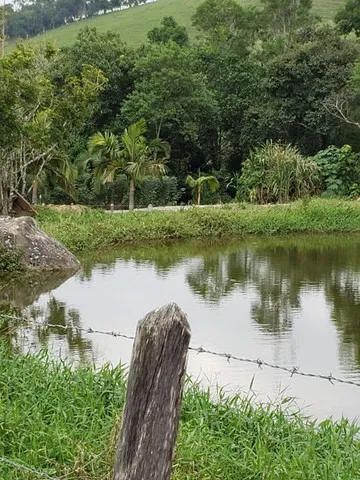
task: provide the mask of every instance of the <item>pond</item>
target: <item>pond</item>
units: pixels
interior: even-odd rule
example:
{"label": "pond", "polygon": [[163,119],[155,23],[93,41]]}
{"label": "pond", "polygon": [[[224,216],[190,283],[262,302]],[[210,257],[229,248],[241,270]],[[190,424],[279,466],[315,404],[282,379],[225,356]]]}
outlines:
{"label": "pond", "polygon": [[[336,376],[349,380],[360,382],[360,236],[348,236],[260,238],[223,242],[212,241],[124,247],[94,254],[82,259],[83,269],[70,279],[51,274],[32,281],[14,281],[0,284],[0,303],[10,304],[25,315],[29,321],[10,330],[13,343],[23,351],[46,347],[54,355],[80,362],[111,363],[129,363],[132,345],[130,340],[104,335],[61,329],[63,325],[134,334],[138,320],[151,310],[174,300],[188,315],[192,330],[192,345],[288,367],[298,366],[303,371]],[[360,387],[332,383],[324,380],[294,376],[282,371],[225,359],[214,355],[190,353],[188,371],[192,377],[214,388],[219,385],[227,392],[250,392],[260,401],[277,401],[295,396],[298,406],[314,417],[323,418],[331,416],[336,419],[344,415],[354,420],[360,414]],[[59,328],[44,328],[43,323],[59,324]]]}

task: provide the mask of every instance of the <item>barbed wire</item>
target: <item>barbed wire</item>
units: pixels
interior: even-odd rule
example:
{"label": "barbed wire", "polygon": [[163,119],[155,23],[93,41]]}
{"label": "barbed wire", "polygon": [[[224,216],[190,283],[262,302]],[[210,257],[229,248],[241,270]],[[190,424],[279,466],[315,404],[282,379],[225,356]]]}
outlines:
{"label": "barbed wire", "polygon": [[[206,354],[226,359],[230,364],[230,360],[245,363],[257,365],[260,369],[264,366],[273,369],[289,373],[291,378],[296,375],[311,378],[315,378],[328,381],[332,384],[337,383],[360,387],[360,383],[352,380],[339,378],[340,377],[333,376],[331,372],[328,375],[305,372],[301,371],[299,366],[288,367],[270,363],[259,358],[257,359],[253,359],[237,356],[229,353],[212,351],[201,346],[198,347],[190,346],[188,351],[192,351],[198,354]],[[73,326],[67,326],[59,325],[43,322],[30,321],[22,318],[9,315],[0,315],[0,317],[12,319],[20,321],[24,323],[31,323],[35,325],[47,328],[59,328],[65,331],[77,331],[89,334],[98,334],[134,340],[135,336],[113,331],[105,331],[94,329],[90,327],[84,328]]]}
{"label": "barbed wire", "polygon": [[0,462],[3,463],[7,464],[15,468],[32,473],[33,474],[40,478],[44,478],[50,480],[61,480],[60,478],[56,477],[52,477],[46,473],[38,471],[25,465],[8,459],[3,457],[0,457]]}
{"label": "barbed wire", "polygon": [[54,324],[43,322],[31,321],[28,319],[22,319],[24,318],[8,315],[0,315],[0,318],[12,319],[15,320],[20,321],[23,323],[30,323],[33,325],[46,328],[54,328],[61,329],[65,331],[75,331],[82,332],[88,334],[99,334],[106,335],[114,337],[120,337],[131,340],[135,340],[135,336],[133,336],[113,331],[103,331],[91,328],[92,327],[85,328],[74,326],[66,326]]}
{"label": "barbed wire", "polygon": [[248,363],[257,365],[260,369],[263,365],[264,366],[274,369],[290,373],[291,378],[295,375],[326,380],[333,384],[335,382],[343,384],[347,384],[360,387],[360,382],[356,382],[351,380],[343,379],[333,376],[331,372],[329,375],[310,373],[300,371],[300,367],[287,367],[274,364],[264,361],[260,359],[250,359],[248,358],[235,356],[231,354],[225,353],[221,353],[208,350],[201,347],[194,347],[190,346],[189,350],[196,352],[199,354],[203,353],[224,358],[230,363],[230,359],[244,363]]}

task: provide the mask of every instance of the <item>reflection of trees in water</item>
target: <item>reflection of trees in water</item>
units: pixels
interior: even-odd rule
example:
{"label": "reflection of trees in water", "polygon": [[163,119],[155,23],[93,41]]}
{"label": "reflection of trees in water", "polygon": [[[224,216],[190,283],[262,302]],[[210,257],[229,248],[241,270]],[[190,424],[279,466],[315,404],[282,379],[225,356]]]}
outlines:
{"label": "reflection of trees in water", "polygon": [[194,292],[202,297],[207,301],[212,303],[217,302],[222,298],[231,293],[236,287],[236,285],[234,277],[229,275],[229,265],[230,263],[229,256],[219,254],[217,255],[204,256],[199,262],[195,262],[190,266],[186,276],[187,283]]}
{"label": "reflection of trees in water", "polygon": [[219,303],[222,299],[236,290],[243,290],[247,287],[253,287],[256,294],[251,310],[253,319],[260,325],[267,330],[274,333],[281,333],[288,330],[291,326],[292,312],[300,307],[299,289],[294,289],[287,275],[284,275],[282,268],[273,268],[271,264],[271,257],[253,247],[244,246],[236,251],[227,254],[215,253],[209,256],[204,255],[202,261],[190,267],[186,277],[188,284],[195,293],[202,296],[208,302]]}
{"label": "reflection of trees in water", "polygon": [[128,262],[140,267],[146,265],[154,266],[158,275],[165,276],[173,267],[177,266],[185,259],[197,257],[202,258],[205,252],[211,252],[226,251],[227,244],[221,241],[207,241],[206,248],[202,241],[190,241],[176,242],[172,241],[159,244],[158,242],[144,245],[125,245],[107,250],[99,251],[81,259],[83,268],[79,275],[83,280],[91,280],[94,269],[103,272],[112,272],[116,267],[116,261]]}
{"label": "reflection of trees in water", "polygon": [[[155,244],[134,246],[124,246],[99,253],[83,260],[86,278],[91,278],[91,273],[95,260],[97,269],[108,271],[114,268],[117,260],[132,262],[136,265],[142,266],[146,264],[154,266],[158,274],[163,276],[185,259],[193,259],[185,262],[186,280],[192,291],[210,303],[218,303],[235,291],[243,291],[250,288],[254,295],[251,311],[253,319],[264,329],[275,334],[281,334],[292,328],[292,320],[300,308],[301,293],[310,289],[325,289],[328,301],[334,311],[333,315],[339,329],[347,317],[344,339],[354,338],[354,332],[358,332],[357,315],[351,313],[357,305],[356,296],[346,293],[357,287],[357,279],[351,279],[347,283],[347,291],[341,287],[344,275],[351,271],[360,272],[360,239],[356,236],[346,236],[342,238],[338,236],[291,236],[291,237],[252,239],[244,241],[210,241],[202,242],[194,241],[170,243],[162,245]],[[339,299],[344,299],[344,305],[340,307]],[[355,302],[355,306],[350,307],[351,302]],[[337,313],[341,308],[342,314]]]}
{"label": "reflection of trees in water", "polygon": [[261,242],[255,245],[245,245],[237,250],[226,255],[215,252],[209,256],[205,255],[196,265],[191,266],[187,274],[187,282],[193,291],[209,302],[218,302],[234,291],[252,287],[255,294],[251,309],[252,317],[261,327],[272,333],[280,334],[291,329],[294,315],[300,308],[301,293],[310,290],[321,290],[325,292],[326,299],[332,311],[332,318],[341,336],[343,344],[351,347],[353,357],[360,363],[360,239],[350,237],[345,239],[323,238],[310,238],[306,243],[302,239],[297,243],[292,240],[289,245],[284,241],[277,245],[275,241]]}
{"label": "reflection of trees in water", "polygon": [[326,294],[328,301],[332,306],[332,317],[341,336],[342,341],[345,347],[345,351],[352,350],[352,355],[360,365],[360,270],[358,267],[356,271],[350,269],[346,271],[338,272],[326,286]]}
{"label": "reflection of trees in water", "polygon": [[[2,322],[0,336],[6,339],[8,344],[20,351],[29,345],[29,337],[38,348],[48,348],[51,340],[64,341],[72,357],[76,356],[81,361],[91,360],[92,343],[72,327],[82,327],[78,311],[67,307],[65,303],[57,301],[55,297],[51,295],[45,306],[41,308],[35,305],[41,295],[56,289],[70,277],[72,276],[71,272],[46,272],[30,274],[24,277],[13,277],[9,279],[2,279],[0,283],[0,313],[13,315],[18,317],[23,316],[26,323],[8,319]],[[54,324],[59,327],[46,328],[46,323]],[[43,322],[41,326],[35,323]],[[60,327],[68,327],[66,330]]]}
{"label": "reflection of trees in water", "polygon": [[[304,237],[300,236],[227,242],[185,242],[162,245],[130,246],[104,251],[83,260],[84,268],[81,274],[84,280],[91,279],[94,265],[102,272],[115,270],[117,261],[128,262],[141,266],[145,264],[153,266],[158,274],[163,276],[182,262],[186,273],[186,281],[193,293],[209,303],[219,303],[234,292],[247,292],[251,300],[251,314],[254,321],[263,329],[277,336],[290,330],[295,314],[299,311],[302,293],[311,290],[320,290],[325,292],[326,299],[332,311],[332,318],[340,334],[343,348],[360,363],[360,238],[354,236],[338,237]],[[22,308],[36,301],[40,293],[57,287],[54,277],[26,284],[19,289],[17,285],[11,285],[0,293],[0,302],[9,302]],[[60,326],[81,326],[78,313],[52,297],[42,312],[31,311],[30,315]],[[91,343],[74,330],[48,329],[39,328],[37,334],[41,345],[46,347],[53,335],[68,341],[70,349],[84,360],[91,351]]]}
{"label": "reflection of trees in water", "polygon": [[[74,309],[68,308],[64,302],[59,301],[51,295],[45,307],[30,307],[26,314],[32,332],[35,336],[36,342],[41,349],[48,349],[50,342],[54,340],[64,342],[65,340],[72,358],[75,354],[81,363],[92,361],[92,342],[86,338],[78,328],[82,328],[79,312]],[[47,323],[56,326],[46,327]]]}

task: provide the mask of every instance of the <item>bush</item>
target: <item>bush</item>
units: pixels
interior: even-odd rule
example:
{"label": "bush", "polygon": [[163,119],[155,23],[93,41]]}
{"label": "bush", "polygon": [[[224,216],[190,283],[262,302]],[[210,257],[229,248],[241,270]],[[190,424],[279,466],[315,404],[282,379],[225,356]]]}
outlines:
{"label": "bush", "polygon": [[241,176],[239,181],[238,200],[243,200],[261,204],[272,203],[284,203],[309,196],[313,194],[318,190],[320,169],[315,162],[311,160],[303,158],[300,154],[298,150],[290,145],[269,142],[261,147],[254,150],[244,164]]}
{"label": "bush", "polygon": [[8,273],[21,271],[24,269],[24,265],[22,262],[22,257],[21,252],[17,249],[9,249],[0,244],[0,277],[4,273]]}
{"label": "bush", "polygon": [[140,206],[148,206],[149,204],[156,206],[176,204],[180,196],[177,179],[176,177],[165,177],[161,178],[155,177],[147,177],[140,185],[136,192],[136,204]]}
{"label": "bush", "polygon": [[[96,191],[93,184],[93,176],[89,173],[83,173],[76,181],[77,202],[81,204],[96,207],[107,207],[112,203],[117,206],[122,207],[127,207],[129,202],[129,181],[125,174],[117,175],[114,182],[101,185],[100,190]],[[165,177],[161,178],[151,177],[147,177],[136,187],[135,202],[136,206],[147,206],[150,204],[156,206],[176,204],[179,199],[180,194],[176,177]],[[48,196],[44,198],[45,202],[52,204],[69,204],[75,201],[59,189],[55,188]]]}
{"label": "bush", "polygon": [[360,192],[359,184],[360,184],[360,155],[354,152],[348,144],[340,148],[331,146],[326,149],[319,152],[312,158],[320,168],[322,187],[324,194],[328,196],[359,196]]}

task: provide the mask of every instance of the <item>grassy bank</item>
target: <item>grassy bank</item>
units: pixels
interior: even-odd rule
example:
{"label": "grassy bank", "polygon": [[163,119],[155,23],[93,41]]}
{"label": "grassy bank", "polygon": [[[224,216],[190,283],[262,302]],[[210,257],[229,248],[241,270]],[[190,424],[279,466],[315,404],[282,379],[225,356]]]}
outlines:
{"label": "grassy bank", "polygon": [[231,207],[200,209],[195,208],[182,211],[155,211],[120,214],[111,214],[100,211],[87,210],[82,213],[70,212],[56,212],[46,209],[40,211],[38,219],[42,228],[48,233],[64,243],[69,248],[75,252],[79,252],[128,243],[175,239],[240,236],[257,234],[268,235],[298,233],[319,233],[356,232],[360,231],[360,202],[354,201],[328,200],[317,199],[310,201],[301,201],[288,205],[259,206],[243,205]]}
{"label": "grassy bank", "polygon": [[[106,367],[95,373],[91,367],[74,370],[62,363],[51,363],[45,354],[34,356],[20,356],[9,351],[4,342],[0,342],[0,456],[23,464],[50,475],[70,480],[111,479],[114,445],[125,397],[126,385],[124,369],[120,367],[113,369]],[[189,384],[184,400],[174,466],[173,480],[286,480],[314,479],[345,480],[360,478],[360,445],[356,437],[358,431],[344,420],[338,425],[326,420],[317,427],[299,414],[290,415],[278,408],[252,406],[245,398],[221,398],[215,405],[208,394]],[[22,471],[0,462],[0,479],[5,480],[29,480],[34,478],[33,474]]]}

